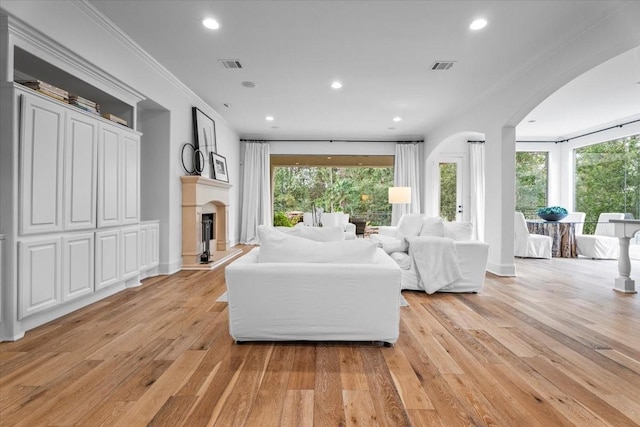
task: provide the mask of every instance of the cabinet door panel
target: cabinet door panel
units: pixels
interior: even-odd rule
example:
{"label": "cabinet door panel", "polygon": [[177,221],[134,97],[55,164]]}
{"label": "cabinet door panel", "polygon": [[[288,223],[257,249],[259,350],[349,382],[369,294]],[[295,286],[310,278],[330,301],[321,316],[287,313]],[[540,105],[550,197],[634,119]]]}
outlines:
{"label": "cabinet door panel", "polygon": [[76,113],[69,112],[67,118],[65,150],[65,230],[96,228],[96,185],[97,171],[96,173],[98,121]]}
{"label": "cabinet door panel", "polygon": [[21,157],[20,180],[21,211],[20,220],[22,234],[27,234],[62,231],[63,142],[65,109],[53,102],[34,96],[22,95],[21,134]]}
{"label": "cabinet door panel", "polygon": [[19,306],[20,310],[19,315],[20,319],[57,305],[61,303],[61,239],[59,237],[19,242],[20,259],[19,264]]}
{"label": "cabinet door panel", "polygon": [[148,235],[148,257],[149,261],[148,266],[153,268],[159,264],[159,224],[153,224],[149,226]]}
{"label": "cabinet door panel", "polygon": [[123,141],[123,147],[124,156],[123,163],[124,167],[123,178],[124,182],[123,189],[123,223],[139,223],[139,166],[140,162],[139,155],[139,136],[124,134]]}
{"label": "cabinet door panel", "polygon": [[95,258],[96,262],[95,267],[95,286],[96,290],[110,285],[120,281],[119,265],[120,245],[120,230],[111,230],[113,231],[97,232],[95,237],[96,241]]}
{"label": "cabinet door panel", "polygon": [[122,263],[123,269],[122,278],[125,280],[136,276],[139,271],[139,228],[122,228]]}
{"label": "cabinet door panel", "polygon": [[148,231],[149,227],[146,225],[142,225],[140,231],[140,242],[139,240],[140,246],[140,271],[146,270],[149,264],[148,245]]}
{"label": "cabinet door panel", "polygon": [[63,281],[62,292],[64,301],[68,301],[86,294],[91,294],[94,290],[94,233],[88,233],[63,238]]}
{"label": "cabinet door panel", "polygon": [[100,134],[98,148],[98,201],[97,205],[98,209],[98,227],[102,227],[120,225],[120,170],[121,166],[120,153],[120,135],[117,129],[103,124],[100,129]]}

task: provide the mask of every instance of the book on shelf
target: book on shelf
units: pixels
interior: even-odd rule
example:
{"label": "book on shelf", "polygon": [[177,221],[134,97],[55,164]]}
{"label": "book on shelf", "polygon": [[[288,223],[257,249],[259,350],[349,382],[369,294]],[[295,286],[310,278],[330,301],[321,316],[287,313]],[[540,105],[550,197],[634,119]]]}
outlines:
{"label": "book on shelf", "polygon": [[98,104],[92,101],[74,94],[69,94],[69,98],[70,102],[74,102],[88,106],[96,109]]}
{"label": "book on shelf", "polygon": [[34,89],[37,91],[43,94],[48,96],[65,103],[68,103],[68,98],[60,95],[57,93],[51,92],[45,89]]}
{"label": "book on shelf", "polygon": [[99,115],[100,113],[99,109],[94,108],[86,105],[70,101],[69,104],[74,106],[85,111],[87,111]]}
{"label": "book on shelf", "polygon": [[107,112],[103,112],[101,116],[109,120],[120,124],[126,126],[128,126],[128,122],[125,120],[119,117]]}
{"label": "book on shelf", "polygon": [[68,99],[69,95],[68,91],[64,91],[64,90],[40,80],[17,80],[16,82],[23,85],[42,92],[45,93],[51,93],[56,94],[64,98]]}

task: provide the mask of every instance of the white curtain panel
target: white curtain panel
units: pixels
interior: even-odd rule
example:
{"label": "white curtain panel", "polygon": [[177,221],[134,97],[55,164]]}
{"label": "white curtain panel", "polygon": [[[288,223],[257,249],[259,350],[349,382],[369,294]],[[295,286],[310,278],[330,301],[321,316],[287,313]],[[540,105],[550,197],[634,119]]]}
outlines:
{"label": "white curtain panel", "polygon": [[476,142],[469,143],[470,151],[471,192],[470,220],[473,225],[473,233],[472,238],[476,239],[480,241],[484,241],[485,192],[485,147],[484,143]]}
{"label": "white curtain panel", "polygon": [[243,183],[241,223],[241,232],[240,241],[244,244],[255,244],[259,243],[258,234],[258,225],[272,225],[272,216],[270,178],[270,147],[268,143],[260,143],[248,142],[245,149]]}
{"label": "white curtain panel", "polygon": [[405,214],[414,213],[420,213],[420,197],[421,191],[419,166],[420,156],[419,145],[414,143],[409,144],[397,144],[395,148],[394,181],[394,186],[399,187],[411,187],[411,204],[392,204],[392,225],[396,225],[401,217]]}

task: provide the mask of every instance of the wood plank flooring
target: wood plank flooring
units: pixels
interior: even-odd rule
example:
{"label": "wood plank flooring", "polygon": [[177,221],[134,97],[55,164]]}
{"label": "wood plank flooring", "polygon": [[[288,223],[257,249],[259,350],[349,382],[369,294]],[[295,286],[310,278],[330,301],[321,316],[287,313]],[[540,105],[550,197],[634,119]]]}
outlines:
{"label": "wood plank flooring", "polygon": [[[640,297],[612,291],[617,262],[581,259],[517,260],[518,278],[499,278],[488,274],[483,292],[476,294],[445,294],[403,293],[410,305],[401,309],[401,335],[393,349],[358,343],[267,343],[236,345],[228,334],[227,304],[214,301],[225,291],[223,268],[212,272],[190,271],[145,280],[141,287],[128,290],[31,331],[19,342],[0,344],[0,426],[147,426],[485,426],[631,426],[640,424]],[[640,283],[640,262],[632,261],[632,277]]]}

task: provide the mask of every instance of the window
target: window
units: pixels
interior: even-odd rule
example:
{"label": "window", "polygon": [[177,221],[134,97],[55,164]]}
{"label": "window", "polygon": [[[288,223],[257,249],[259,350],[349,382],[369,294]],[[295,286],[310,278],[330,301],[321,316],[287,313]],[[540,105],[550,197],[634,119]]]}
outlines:
{"label": "window", "polygon": [[536,218],[536,212],[538,208],[547,206],[548,196],[548,152],[516,152],[516,211],[522,211],[526,218]]}
{"label": "window", "polygon": [[303,212],[311,212],[313,206],[321,208],[326,212],[332,212],[341,211],[347,213],[352,217],[363,217],[373,225],[389,225],[391,220],[391,206],[388,202],[388,188],[393,186],[393,167],[333,167],[299,166],[276,166],[274,170],[273,189],[274,211],[277,215],[286,214],[290,217]]}
{"label": "window", "polygon": [[575,187],[575,201],[576,211],[585,212],[587,217],[583,233],[593,234],[599,214],[603,212],[620,212],[629,214],[636,218],[640,218],[640,135],[633,136],[605,142],[580,148],[574,151],[576,176]]}

